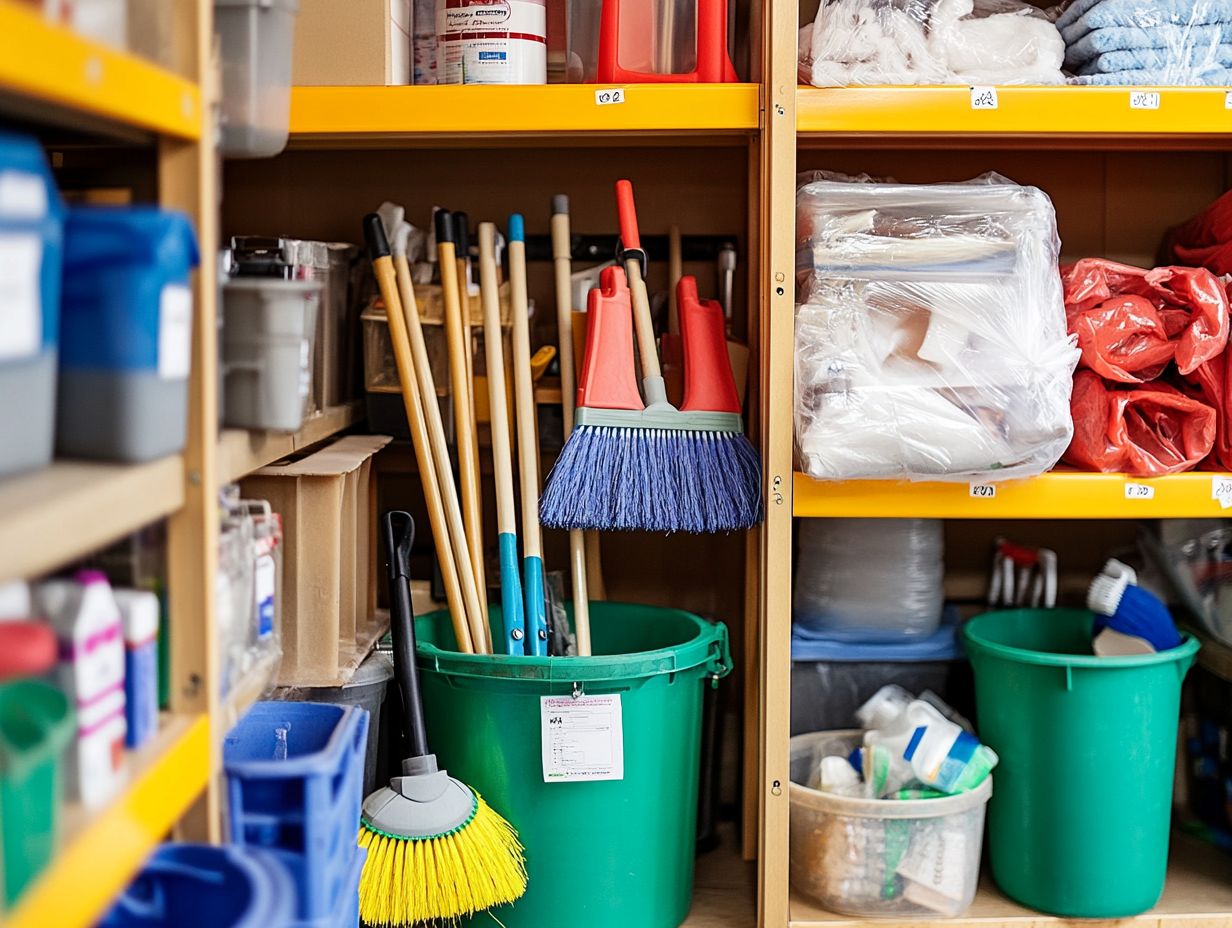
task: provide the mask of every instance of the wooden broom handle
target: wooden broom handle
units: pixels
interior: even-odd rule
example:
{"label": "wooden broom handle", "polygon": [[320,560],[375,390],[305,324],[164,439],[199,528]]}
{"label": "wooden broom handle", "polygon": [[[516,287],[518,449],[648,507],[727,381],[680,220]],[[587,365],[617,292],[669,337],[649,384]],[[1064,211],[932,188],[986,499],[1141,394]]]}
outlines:
{"label": "wooden broom handle", "polygon": [[508,243],[510,295],[512,318],[512,353],[520,486],[522,504],[523,556],[542,558],[541,527],[539,521],[539,463],[532,378],[530,360],[529,309],[526,278],[525,243],[510,235]]}
{"label": "wooden broom handle", "polygon": [[457,561],[463,601],[474,648],[479,653],[492,653],[479,594],[479,580],[473,572],[466,535],[449,458],[449,451],[427,349],[416,302],[409,264],[404,253],[393,259],[420,400],[423,409],[439,487],[441,491],[450,539]]}
{"label": "wooden broom handle", "polygon": [[[428,436],[408,344],[402,305],[398,295],[396,277],[386,242],[383,255],[373,255],[373,268],[387,313],[387,318],[415,453],[419,470],[439,564],[442,572],[455,637],[460,651],[464,653],[474,653],[457,570],[448,540],[448,531],[444,511],[428,441]],[[380,220],[374,214],[366,219],[366,233],[370,234],[371,221],[374,217],[379,228]],[[382,229],[379,241],[385,243],[385,237]]]}
{"label": "wooden broom handle", "polygon": [[483,306],[486,359],[490,401],[491,440],[495,473],[498,533],[517,535],[514,485],[508,415],[508,401],[505,376],[500,312],[499,289],[496,271],[494,225],[486,222],[479,225],[481,296]]}
{"label": "wooden broom handle", "polygon": [[[625,260],[626,274],[631,295],[635,327],[643,379],[663,378],[654,333],[649,300],[643,276],[643,269],[638,258],[627,256]],[[627,249],[641,249],[634,205],[632,183],[627,180],[618,180],[615,185],[622,246]]]}
{"label": "wooden broom handle", "polygon": [[672,224],[669,229],[668,288],[669,303],[668,312],[668,334],[679,334],[680,330],[679,317],[679,310],[676,291],[677,285],[683,275],[682,246],[681,233],[678,225]]}

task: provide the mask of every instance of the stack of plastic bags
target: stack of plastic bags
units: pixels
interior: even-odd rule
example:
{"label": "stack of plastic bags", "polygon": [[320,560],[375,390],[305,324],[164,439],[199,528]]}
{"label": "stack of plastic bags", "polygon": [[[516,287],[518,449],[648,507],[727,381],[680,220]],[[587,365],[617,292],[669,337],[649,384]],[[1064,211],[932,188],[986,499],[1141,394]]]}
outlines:
{"label": "stack of plastic bags", "polygon": [[1075,75],[1074,83],[1102,85],[1227,85],[1232,83],[1232,3],[1227,0],[1076,0],[1061,13],[1056,24],[1065,43],[1065,68]]}
{"label": "stack of plastic bags", "polygon": [[1067,329],[1056,262],[1059,248],[1052,204],[1043,192],[992,174],[965,184],[915,185],[842,180],[820,175],[800,186],[797,198],[797,271],[795,435],[800,468],[818,479],[894,478],[991,480],[1029,477],[1047,470],[1059,459],[1073,435],[1068,403],[1078,351]]}
{"label": "stack of plastic bags", "polygon": [[[1223,356],[1229,333],[1229,303],[1224,283],[1203,268],[1165,267],[1146,270],[1101,259],[1084,259],[1062,269],[1067,319],[1082,351],[1081,368],[1075,376],[1072,403],[1075,432],[1064,459],[1087,470],[1155,476],[1193,469],[1213,453],[1218,430],[1226,434],[1223,398]],[[1225,466],[1217,453],[1213,466]]]}
{"label": "stack of plastic bags", "polygon": [[813,23],[802,28],[800,42],[800,79],[819,87],[867,84],[1061,84],[1064,44],[1052,22],[1039,9],[1016,0],[824,0]]}

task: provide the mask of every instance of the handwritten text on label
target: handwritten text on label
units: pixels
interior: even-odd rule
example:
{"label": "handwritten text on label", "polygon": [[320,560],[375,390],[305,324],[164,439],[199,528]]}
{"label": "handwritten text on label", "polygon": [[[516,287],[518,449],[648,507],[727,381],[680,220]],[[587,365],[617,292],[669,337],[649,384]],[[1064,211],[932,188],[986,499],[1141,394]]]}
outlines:
{"label": "handwritten text on label", "polygon": [[988,499],[995,498],[997,490],[995,484],[969,484],[969,496],[973,498]]}
{"label": "handwritten text on label", "polygon": [[1160,108],[1160,93],[1155,91],[1130,91],[1130,109],[1152,110],[1156,110]]}
{"label": "handwritten text on label", "polygon": [[976,110],[994,110],[998,108],[998,96],[996,87],[974,86],[970,88],[971,109]]}
{"label": "handwritten text on label", "polygon": [[600,89],[595,91],[595,99],[596,105],[606,105],[623,104],[625,101],[625,92],[624,88],[610,88],[606,89]]}
{"label": "handwritten text on label", "polygon": [[1125,484],[1124,489],[1125,498],[1128,500],[1149,500],[1154,498],[1155,492],[1154,486],[1147,484],[1129,482]]}

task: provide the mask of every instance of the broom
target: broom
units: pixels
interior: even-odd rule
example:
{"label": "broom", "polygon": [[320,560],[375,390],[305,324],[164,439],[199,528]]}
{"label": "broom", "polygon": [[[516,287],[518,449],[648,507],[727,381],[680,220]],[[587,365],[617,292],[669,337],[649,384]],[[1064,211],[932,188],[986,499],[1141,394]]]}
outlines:
{"label": "broom", "polygon": [[[694,383],[679,411],[667,401],[642,272],[646,255],[641,251],[631,183],[622,179],[615,184],[625,271],[610,267],[601,274],[601,289],[590,292],[587,340],[574,429],[550,475],[541,503],[541,521],[550,527],[571,529],[723,532],[752,527],[762,518],[760,459],[745,435],[739,406],[724,343],[720,359],[711,340],[683,332],[686,380]],[[631,302],[641,366],[643,401],[634,378],[629,312]]]}
{"label": "broom", "polygon": [[388,512],[383,521],[389,564],[391,623],[395,676],[402,695],[410,755],[402,763],[402,775],[365,799],[362,809],[358,846],[369,849],[359,886],[361,921],[372,926],[410,926],[436,920],[450,921],[518,899],[525,891],[527,879],[522,847],[513,828],[469,787],[440,769],[428,746],[415,652],[414,622],[409,591],[409,562],[415,523],[406,512]]}

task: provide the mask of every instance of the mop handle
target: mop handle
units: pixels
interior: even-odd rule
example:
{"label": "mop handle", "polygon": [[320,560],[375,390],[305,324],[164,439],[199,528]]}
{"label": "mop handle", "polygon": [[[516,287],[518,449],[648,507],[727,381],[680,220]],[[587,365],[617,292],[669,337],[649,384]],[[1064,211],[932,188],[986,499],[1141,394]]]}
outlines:
{"label": "mop handle", "polygon": [[[625,266],[633,309],[634,320],[643,379],[648,394],[646,398],[648,406],[665,400],[665,391],[662,386],[662,373],[655,339],[648,295],[642,273],[641,260],[636,256],[625,254]],[[616,182],[616,196],[622,247],[627,250],[641,250],[632,185],[630,181],[623,179]],[[645,382],[658,379],[658,391]]]}
{"label": "mop handle", "polygon": [[403,700],[407,738],[411,757],[422,757],[429,754],[418,670],[415,660],[414,616],[409,587],[409,558],[415,532],[414,519],[405,511],[389,511],[383,516],[384,534],[388,558],[388,569],[391,615],[391,631],[395,676]]}

